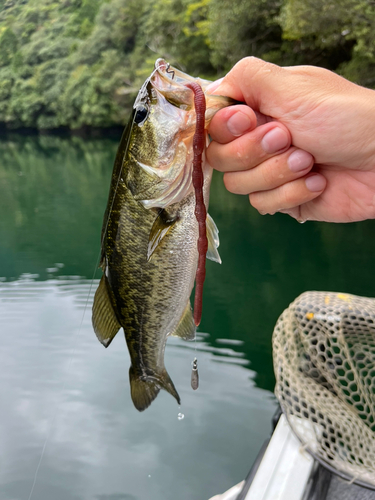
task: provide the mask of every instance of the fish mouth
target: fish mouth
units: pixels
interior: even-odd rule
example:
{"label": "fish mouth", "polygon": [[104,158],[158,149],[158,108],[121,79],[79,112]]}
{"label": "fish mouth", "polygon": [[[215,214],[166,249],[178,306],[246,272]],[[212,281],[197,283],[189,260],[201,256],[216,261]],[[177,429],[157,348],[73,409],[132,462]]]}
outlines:
{"label": "fish mouth", "polygon": [[194,82],[199,84],[204,92],[211,81],[189,75],[172,66],[162,58],[158,58],[155,63],[154,70],[144,83],[141,88],[132,108],[136,109],[145,102],[152,102],[155,98],[155,94],[159,93],[171,104],[176,107],[190,112],[194,107],[194,94],[191,89],[186,86],[189,83]]}
{"label": "fish mouth", "polygon": [[187,84],[193,82],[198,83],[204,92],[210,81],[193,77],[183,72],[172,66],[163,59],[159,58],[155,63],[155,67],[153,72],[150,77],[149,82],[154,90],[162,95],[169,103],[178,108],[188,111],[192,110],[194,107],[194,94]]}
{"label": "fish mouth", "polygon": [[156,60],[153,72],[146,80],[142,86],[133,105],[133,109],[137,109],[145,103],[154,101],[157,94],[161,94],[169,103],[178,108],[189,111],[194,107],[194,96],[192,91],[185,85],[190,82],[198,82],[204,90],[211,81],[193,77],[173,67],[163,59],[161,58]]}
{"label": "fish mouth", "polygon": [[188,82],[197,82],[201,87],[204,92],[206,88],[212,82],[198,77],[194,77],[172,66],[162,58],[156,59],[154,73],[157,72],[161,78],[170,84],[185,86]]}
{"label": "fish mouth", "polygon": [[194,93],[186,84],[193,82],[199,84],[205,94],[206,102],[206,128],[216,112],[220,109],[232,105],[240,103],[229,97],[217,95],[212,95],[206,92],[208,86],[212,81],[192,76],[172,66],[162,58],[158,58],[155,63],[155,68],[150,77],[150,82],[154,88],[164,96],[168,102],[181,109],[189,111],[194,108]]}
{"label": "fish mouth", "polygon": [[206,97],[206,126],[217,110],[230,105],[236,104],[238,102],[228,97],[207,94],[206,90],[211,81],[198,77],[194,77],[174,67],[161,58],[156,60],[153,71],[144,83],[138,94],[133,107],[135,110],[143,103],[152,101],[159,92],[169,103],[178,108],[188,111],[194,109],[194,92],[186,85],[191,82],[198,83],[201,87]]}

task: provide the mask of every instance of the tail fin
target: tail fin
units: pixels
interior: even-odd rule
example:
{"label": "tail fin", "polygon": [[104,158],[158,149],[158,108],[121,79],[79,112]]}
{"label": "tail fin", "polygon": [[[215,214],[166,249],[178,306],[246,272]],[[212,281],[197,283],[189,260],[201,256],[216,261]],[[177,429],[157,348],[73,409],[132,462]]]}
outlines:
{"label": "tail fin", "polygon": [[132,402],[138,411],[143,411],[150,406],[152,402],[157,396],[161,388],[170,393],[177,401],[180,405],[180,398],[171,379],[165,369],[159,374],[144,376],[145,375],[140,376],[136,371],[133,366],[131,366],[129,372]]}

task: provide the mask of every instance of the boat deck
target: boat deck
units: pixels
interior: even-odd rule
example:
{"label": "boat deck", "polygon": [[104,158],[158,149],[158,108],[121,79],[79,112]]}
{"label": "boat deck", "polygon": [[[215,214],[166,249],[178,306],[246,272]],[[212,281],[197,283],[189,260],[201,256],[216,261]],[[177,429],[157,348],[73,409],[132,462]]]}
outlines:
{"label": "boat deck", "polygon": [[269,442],[266,442],[246,480],[243,489],[235,500],[375,500],[375,491],[346,481],[322,466],[306,451],[292,431],[284,415],[281,414],[274,432]]}

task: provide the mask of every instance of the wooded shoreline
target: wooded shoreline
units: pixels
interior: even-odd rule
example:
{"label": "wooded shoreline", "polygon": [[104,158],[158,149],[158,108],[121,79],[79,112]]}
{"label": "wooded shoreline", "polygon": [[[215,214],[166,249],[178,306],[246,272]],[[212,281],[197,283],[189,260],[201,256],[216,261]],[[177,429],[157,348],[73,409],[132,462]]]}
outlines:
{"label": "wooded shoreline", "polygon": [[68,130],[80,134],[121,127],[126,124],[136,91],[151,71],[155,60],[160,56],[190,74],[214,80],[222,76],[242,57],[253,55],[281,65],[310,64],[334,70],[351,80],[369,87],[375,87],[375,8],[371,0],[231,0],[112,0],[0,0],[0,133],[5,130],[36,130],[64,133]]}

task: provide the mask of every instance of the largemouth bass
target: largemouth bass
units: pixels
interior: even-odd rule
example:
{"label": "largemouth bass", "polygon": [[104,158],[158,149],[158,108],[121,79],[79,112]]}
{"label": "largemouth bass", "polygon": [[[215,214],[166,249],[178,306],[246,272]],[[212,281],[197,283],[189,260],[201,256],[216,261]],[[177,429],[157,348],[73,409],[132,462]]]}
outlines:
{"label": "largemouth bass", "polygon": [[[180,397],[164,366],[164,354],[167,337],[171,335],[187,340],[194,340],[196,327],[193,320],[190,297],[193,288],[198,259],[197,241],[198,237],[198,224],[194,214],[195,196],[192,181],[193,147],[196,119],[193,91],[185,85],[193,82],[198,83],[204,92],[210,82],[184,74],[160,59],[155,62],[155,69],[140,90],[134,104],[131,118],[120,142],[113,170],[108,203],[103,222],[101,267],[104,273],[95,295],[92,320],[97,337],[104,346],[108,347],[119,329],[123,327],[131,360],[129,375],[133,403],[140,412],[146,409],[156,397],[161,388],[172,394],[180,405]],[[212,219],[207,215],[208,258],[220,262],[218,251],[218,231]],[[220,96],[206,95],[205,130],[216,111],[234,102]],[[203,202],[208,206],[212,168],[203,161]]]}

